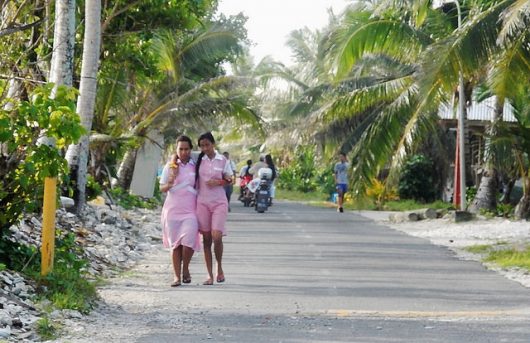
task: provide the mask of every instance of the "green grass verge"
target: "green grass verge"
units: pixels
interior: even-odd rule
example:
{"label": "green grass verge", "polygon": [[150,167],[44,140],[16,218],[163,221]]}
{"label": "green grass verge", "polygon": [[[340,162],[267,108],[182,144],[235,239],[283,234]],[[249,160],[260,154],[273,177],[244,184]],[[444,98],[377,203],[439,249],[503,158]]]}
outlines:
{"label": "green grass verge", "polygon": [[327,195],[321,193],[315,192],[306,192],[308,193],[296,191],[283,190],[277,189],[276,192],[276,199],[309,202],[327,202]]}
{"label": "green grass verge", "polygon": [[463,250],[465,250],[472,253],[479,254],[484,254],[488,253],[493,250],[493,246],[491,245],[474,245],[472,246],[467,247]]}
{"label": "green grass verge", "polygon": [[484,255],[483,261],[492,263],[504,268],[517,267],[530,270],[530,246],[525,245],[525,246],[517,248],[505,242],[500,242],[493,245],[476,245],[465,248],[465,250],[474,253]]}
{"label": "green grass verge", "polygon": [[[333,207],[337,205],[329,201],[329,195],[317,192],[307,192],[292,191],[277,189],[276,194],[277,199],[305,202],[324,207]],[[446,209],[452,208],[452,204],[439,201],[431,203],[420,203],[413,200],[400,200],[396,201],[390,201],[384,204],[383,210],[390,211],[408,211],[423,208]],[[345,209],[354,210],[377,210],[377,206],[370,200],[354,200],[345,202],[343,206]]]}
{"label": "green grass verge", "polygon": [[525,269],[530,271],[530,247],[526,246],[523,250],[514,248],[513,247],[501,250],[491,251],[488,256],[483,260],[487,262],[492,262],[500,266],[505,268],[512,267],[517,267]]}

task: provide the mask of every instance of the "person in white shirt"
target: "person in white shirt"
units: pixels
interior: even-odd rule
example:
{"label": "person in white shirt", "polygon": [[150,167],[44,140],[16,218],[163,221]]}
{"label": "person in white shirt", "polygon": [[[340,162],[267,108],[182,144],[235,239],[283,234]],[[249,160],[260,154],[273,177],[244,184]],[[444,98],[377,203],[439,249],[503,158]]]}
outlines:
{"label": "person in white shirt", "polygon": [[227,159],[228,163],[228,164],[232,170],[232,181],[231,183],[224,186],[225,191],[228,203],[228,209],[229,213],[231,211],[230,204],[231,196],[233,192],[233,186],[235,182],[236,178],[236,166],[234,162],[230,159],[230,157],[229,153],[225,151],[224,153],[223,151],[223,156]]}

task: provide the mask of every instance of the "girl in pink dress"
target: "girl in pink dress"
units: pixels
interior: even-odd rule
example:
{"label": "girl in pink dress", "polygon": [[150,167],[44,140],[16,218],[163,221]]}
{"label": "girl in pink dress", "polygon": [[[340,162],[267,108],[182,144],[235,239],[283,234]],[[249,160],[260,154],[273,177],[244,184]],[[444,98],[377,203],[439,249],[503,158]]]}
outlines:
{"label": "girl in pink dress", "polygon": [[211,246],[213,241],[215,254],[217,265],[217,275],[216,280],[220,283],[225,281],[222,265],[223,246],[222,237],[227,234],[225,224],[228,213],[228,204],[224,188],[224,186],[231,183],[231,178],[233,172],[226,158],[215,150],[215,139],[209,131],[199,137],[198,142],[201,152],[198,158],[196,166],[196,178],[198,182],[197,217],[199,224],[199,229],[203,236],[203,241],[205,261],[208,273],[208,279],[202,284],[207,285],[213,285],[213,267]]}
{"label": "girl in pink dress", "polygon": [[163,244],[165,248],[171,248],[171,255],[175,277],[171,287],[181,286],[181,270],[183,283],[191,283],[189,265],[194,251],[200,248],[198,225],[196,214],[196,204],[197,192],[195,188],[195,164],[191,158],[192,141],[188,136],[180,136],[177,140],[177,153],[164,168],[160,180],[160,190],[168,193],[161,214],[161,222],[163,230]]}

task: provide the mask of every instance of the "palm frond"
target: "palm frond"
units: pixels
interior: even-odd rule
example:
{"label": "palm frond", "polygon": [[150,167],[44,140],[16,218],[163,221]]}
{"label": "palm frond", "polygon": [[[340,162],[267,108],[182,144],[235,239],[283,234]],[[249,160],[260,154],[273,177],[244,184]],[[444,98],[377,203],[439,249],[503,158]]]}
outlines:
{"label": "palm frond", "polygon": [[512,39],[517,37],[527,31],[530,18],[530,0],[504,0],[503,2],[510,6],[503,12],[501,17],[503,26],[500,32],[499,39],[500,43],[503,44]]}
{"label": "palm frond", "polygon": [[402,61],[414,61],[423,48],[430,40],[429,38],[405,23],[399,21],[387,20],[371,20],[364,23],[355,23],[347,26],[342,30],[337,31],[337,36],[335,40],[338,43],[335,49],[336,54],[337,76],[340,79],[349,73],[356,62],[367,54],[374,54],[381,53],[390,55]]}

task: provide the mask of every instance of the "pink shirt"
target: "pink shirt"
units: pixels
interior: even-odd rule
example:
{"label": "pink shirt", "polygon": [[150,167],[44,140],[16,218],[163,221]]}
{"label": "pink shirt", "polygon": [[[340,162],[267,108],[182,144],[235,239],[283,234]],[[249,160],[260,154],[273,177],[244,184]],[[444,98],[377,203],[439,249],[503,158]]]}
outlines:
{"label": "pink shirt", "polygon": [[[169,215],[176,219],[175,216],[181,217],[179,219],[184,219],[190,216],[195,216],[196,206],[197,192],[194,187],[195,181],[195,164],[192,159],[186,164],[182,163],[179,159],[178,163],[179,167],[177,176],[174,183],[174,186],[168,190],[166,199],[163,208],[163,215]],[[164,168],[160,180],[160,184],[166,184],[169,176],[169,162]]]}
{"label": "pink shirt", "polygon": [[212,160],[207,155],[203,156],[200,166],[199,173],[198,201],[202,203],[211,204],[221,203],[223,202],[227,203],[226,193],[225,192],[224,187],[220,186],[210,187],[206,184],[207,181],[213,179],[220,180],[225,177],[232,177],[232,170],[225,157],[217,152]]}

